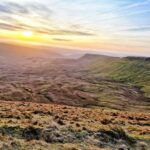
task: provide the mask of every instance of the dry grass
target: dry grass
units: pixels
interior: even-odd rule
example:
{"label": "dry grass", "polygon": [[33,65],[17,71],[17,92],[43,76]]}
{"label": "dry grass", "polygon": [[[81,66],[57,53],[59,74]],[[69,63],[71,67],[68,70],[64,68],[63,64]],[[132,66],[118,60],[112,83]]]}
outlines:
{"label": "dry grass", "polygon": [[[23,148],[27,149],[27,145],[32,145],[34,149],[38,149],[37,146],[42,149],[50,148],[54,147],[62,149],[70,150],[81,149],[82,145],[85,149],[89,150],[93,148],[94,150],[102,148],[102,147],[111,149],[118,146],[118,144],[126,143],[126,145],[136,147],[137,143],[143,140],[147,142],[150,140],[150,114],[146,113],[129,112],[119,111],[113,111],[101,109],[95,109],[76,107],[67,106],[63,105],[49,104],[43,104],[19,102],[9,102],[1,101],[0,108],[0,127],[1,139],[7,146],[11,144],[10,142],[18,141]],[[30,144],[35,143],[37,144]]]}

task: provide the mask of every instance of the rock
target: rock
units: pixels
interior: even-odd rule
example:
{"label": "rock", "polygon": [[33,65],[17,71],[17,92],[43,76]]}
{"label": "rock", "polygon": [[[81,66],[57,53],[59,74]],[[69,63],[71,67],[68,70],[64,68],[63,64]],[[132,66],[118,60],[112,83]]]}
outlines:
{"label": "rock", "polygon": [[123,144],[119,146],[118,149],[119,150],[130,150],[130,148],[124,144]]}
{"label": "rock", "polygon": [[64,137],[64,136],[59,133],[60,132],[55,129],[51,129],[53,128],[45,130],[44,130],[41,135],[43,140],[49,143],[63,143],[65,138]]}
{"label": "rock", "polygon": [[73,148],[75,147],[71,148],[71,150],[80,150],[77,148]]}
{"label": "rock", "polygon": [[148,150],[148,147],[147,143],[143,142],[139,142],[138,146],[139,150]]}
{"label": "rock", "polygon": [[75,124],[77,125],[75,126],[80,127],[80,124],[78,123]]}
{"label": "rock", "polygon": [[21,146],[19,142],[14,141],[10,143],[12,144],[10,145],[12,149],[16,150],[20,150],[21,148]]}
{"label": "rock", "polygon": [[60,125],[65,125],[64,121],[61,119],[60,119],[56,122]]}

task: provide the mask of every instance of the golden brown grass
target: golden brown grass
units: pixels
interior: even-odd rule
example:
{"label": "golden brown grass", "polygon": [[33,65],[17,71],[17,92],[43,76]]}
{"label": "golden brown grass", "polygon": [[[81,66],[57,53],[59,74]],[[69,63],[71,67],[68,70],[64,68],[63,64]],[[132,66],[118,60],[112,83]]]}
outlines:
{"label": "golden brown grass", "polygon": [[[74,148],[80,148],[82,144],[86,142],[85,150],[88,144],[88,149],[95,147],[94,150],[99,149],[98,143],[99,143],[98,139],[94,139],[92,136],[100,131],[106,132],[110,136],[114,136],[113,134],[117,132],[118,133],[128,138],[133,138],[138,141],[144,140],[146,141],[150,140],[150,114],[146,113],[134,112],[116,111],[100,109],[96,109],[76,107],[62,105],[52,104],[41,104],[25,102],[9,102],[1,101],[0,108],[0,130],[1,134],[0,139],[1,139],[8,144],[8,141],[14,141],[14,139],[23,141],[21,145],[27,145],[26,140],[24,141],[21,137],[20,132],[24,129],[31,127],[34,129],[43,130],[51,128],[62,132],[58,133],[58,137],[65,132],[66,136],[68,136],[67,134],[77,133],[81,139],[81,143],[79,139],[75,142],[63,142],[63,145],[61,139],[60,142],[52,142],[53,147],[67,147],[64,149],[73,150],[68,146],[75,147],[71,145],[79,145]],[[49,143],[51,142],[46,143],[45,140],[40,139],[36,145],[37,146],[40,142],[44,142],[45,147],[41,146],[38,147],[43,147],[42,150],[46,147],[50,147]],[[28,140],[33,142],[36,137],[30,138]],[[11,127],[17,127],[12,129]],[[3,128],[5,130],[2,132]],[[106,145],[105,149],[108,147]]]}

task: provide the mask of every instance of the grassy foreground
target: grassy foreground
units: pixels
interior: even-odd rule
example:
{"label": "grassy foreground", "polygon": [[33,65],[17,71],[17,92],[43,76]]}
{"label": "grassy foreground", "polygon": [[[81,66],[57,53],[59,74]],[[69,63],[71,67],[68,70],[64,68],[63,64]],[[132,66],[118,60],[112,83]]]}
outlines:
{"label": "grassy foreground", "polygon": [[50,104],[42,104],[23,102],[9,102],[1,101],[0,108],[0,118],[1,116],[0,125],[0,148],[10,150],[25,150],[29,149],[34,150],[44,150],[48,149],[53,150],[98,150],[102,149],[107,150],[121,150],[121,148],[136,149],[142,150],[143,147],[148,150],[150,138],[150,114],[146,113],[140,113],[120,111],[115,111],[100,109],[96,109],[76,107],[62,105]]}

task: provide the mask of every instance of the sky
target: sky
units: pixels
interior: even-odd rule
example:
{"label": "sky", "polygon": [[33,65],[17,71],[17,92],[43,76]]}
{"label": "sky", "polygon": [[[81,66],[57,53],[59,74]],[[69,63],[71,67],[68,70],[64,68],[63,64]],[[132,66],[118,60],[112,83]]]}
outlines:
{"label": "sky", "polygon": [[77,48],[77,49],[98,51],[101,52],[120,53],[129,55],[130,54],[135,55],[150,56],[150,0],[0,0],[0,42],[16,42],[24,44],[40,44],[53,46]]}

